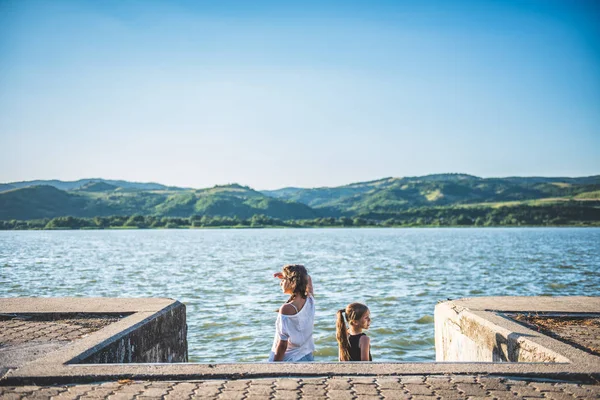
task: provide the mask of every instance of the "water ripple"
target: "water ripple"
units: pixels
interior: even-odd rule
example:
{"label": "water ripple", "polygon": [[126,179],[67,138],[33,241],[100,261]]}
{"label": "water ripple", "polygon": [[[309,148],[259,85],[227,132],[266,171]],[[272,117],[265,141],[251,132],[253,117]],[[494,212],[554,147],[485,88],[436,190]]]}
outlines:
{"label": "water ripple", "polygon": [[437,301],[459,297],[519,295],[600,295],[600,228],[534,228],[450,229],[440,229],[156,230],[90,231],[0,231],[0,297],[35,296],[169,297],[181,300],[187,308],[190,362],[265,362],[273,339],[276,310],[285,299],[272,275],[283,263],[304,263],[315,280],[317,313],[315,323],[316,361],[333,361],[338,358],[335,337],[335,312],[352,301],[366,302],[371,309],[372,325],[370,332],[373,358],[377,361],[434,361],[433,311]]}

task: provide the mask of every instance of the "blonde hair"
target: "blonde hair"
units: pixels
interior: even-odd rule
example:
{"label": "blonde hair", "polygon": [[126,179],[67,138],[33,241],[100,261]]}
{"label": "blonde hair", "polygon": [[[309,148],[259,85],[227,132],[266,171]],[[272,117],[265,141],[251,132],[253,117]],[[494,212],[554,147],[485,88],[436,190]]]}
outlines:
{"label": "blonde hair", "polygon": [[344,320],[344,314],[347,322],[360,320],[369,309],[366,305],[359,303],[351,303],[344,309],[337,310],[336,337],[340,351],[340,361],[350,361],[350,346],[347,326]]}

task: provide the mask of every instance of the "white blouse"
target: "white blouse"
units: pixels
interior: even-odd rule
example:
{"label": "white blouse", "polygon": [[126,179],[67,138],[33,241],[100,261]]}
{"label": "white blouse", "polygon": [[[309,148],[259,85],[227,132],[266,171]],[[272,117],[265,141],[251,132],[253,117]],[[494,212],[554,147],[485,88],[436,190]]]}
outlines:
{"label": "white blouse", "polygon": [[315,308],[314,300],[313,296],[309,295],[303,308],[297,313],[293,315],[285,315],[278,313],[276,324],[276,330],[272,347],[268,361],[273,361],[279,340],[288,340],[288,345],[283,360],[289,362],[297,361],[308,354],[314,352],[313,328],[314,324]]}

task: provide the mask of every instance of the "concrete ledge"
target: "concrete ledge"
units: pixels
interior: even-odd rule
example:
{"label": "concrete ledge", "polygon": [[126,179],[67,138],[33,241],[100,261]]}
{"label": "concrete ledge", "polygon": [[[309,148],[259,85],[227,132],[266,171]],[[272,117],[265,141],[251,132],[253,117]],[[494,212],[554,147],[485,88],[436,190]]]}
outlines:
{"label": "concrete ledge", "polygon": [[574,371],[579,369],[597,373],[600,369],[600,358],[594,355],[532,329],[512,319],[508,314],[521,313],[535,314],[544,313],[559,313],[563,315],[595,315],[600,317],[600,298],[596,297],[481,297],[483,298],[462,299],[440,303],[435,307],[436,361],[491,362],[525,362],[558,363],[567,364],[562,368]]}
{"label": "concrete ledge", "polygon": [[185,380],[244,379],[254,379],[270,377],[395,376],[424,375],[471,375],[504,376],[590,383],[597,383],[600,378],[600,370],[592,371],[568,364],[510,363],[436,363],[288,363],[274,364],[270,363],[256,364],[235,363],[231,364],[116,364],[94,365],[71,365],[57,366],[53,369],[38,367],[31,367],[8,376],[0,381],[0,385],[37,384],[112,381],[123,379],[171,381]]}
{"label": "concrete ledge", "polygon": [[[15,369],[11,369],[0,381],[0,385],[10,385],[113,381],[125,379],[156,381],[209,380],[235,380],[269,378],[327,377],[438,376],[510,376],[533,380],[546,379],[596,383],[600,381],[600,358],[536,331],[510,319],[505,314],[511,312],[573,312],[594,314],[600,312],[600,298],[588,297],[562,298],[518,297],[487,298],[487,297],[443,302],[436,307],[436,347],[440,363],[261,363],[205,364],[135,363],[136,360],[169,358],[153,345],[147,345],[142,336],[136,338],[136,332],[147,330],[155,337],[170,343],[187,344],[182,329],[163,329],[168,320],[174,326],[185,325],[185,307],[172,299],[105,299],[76,299],[78,304],[69,303],[68,299],[30,299],[19,306],[15,300],[0,305],[0,314],[9,309],[14,311],[41,312],[34,303],[40,301],[45,312],[56,312],[57,307],[66,304],[77,312],[91,312],[106,313],[111,306],[129,315],[90,335]],[[114,362],[121,360],[134,362],[122,364]],[[49,301],[56,301],[53,305],[44,304]]]}
{"label": "concrete ledge", "polygon": [[[99,298],[61,298],[55,299],[37,298],[11,299],[0,299],[0,315],[20,317],[18,316],[44,315],[49,322],[56,316],[84,314],[91,317],[95,315],[114,315],[119,317],[116,321],[96,331],[70,341],[57,342],[50,338],[48,342],[39,343],[46,351],[39,351],[39,346],[19,347],[8,345],[0,347],[1,359],[6,365],[0,365],[0,370],[6,379],[13,377],[30,376],[30,371],[34,371],[41,376],[59,374],[69,364],[85,362],[99,364],[104,363],[187,362],[187,329],[184,305],[172,299],[121,299]],[[32,329],[39,329],[37,323]],[[21,332],[26,333],[27,326]]]}

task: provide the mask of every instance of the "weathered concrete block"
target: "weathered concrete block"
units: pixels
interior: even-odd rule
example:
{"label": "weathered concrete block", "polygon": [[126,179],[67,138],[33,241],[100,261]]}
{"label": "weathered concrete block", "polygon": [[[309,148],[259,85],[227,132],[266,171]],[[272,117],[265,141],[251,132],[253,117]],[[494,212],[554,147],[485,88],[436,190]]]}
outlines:
{"label": "weathered concrete block", "polygon": [[113,342],[103,347],[103,343],[97,346],[97,351],[90,355],[76,362],[84,364],[120,363],[164,363],[187,362],[188,358],[187,347],[187,336],[186,313],[185,307],[182,303],[176,302],[167,309],[163,310],[130,328],[122,332],[116,341],[113,337]]}
{"label": "weathered concrete block", "polygon": [[438,303],[435,308],[435,333],[436,361],[491,362],[526,362],[569,363],[573,361],[568,355],[576,356],[572,348],[524,326],[507,317],[506,313],[517,312],[540,313],[544,312],[579,313],[600,312],[600,303],[597,298],[584,298],[580,297],[566,298],[536,298],[535,302],[523,297],[486,297],[482,298],[463,299]]}

